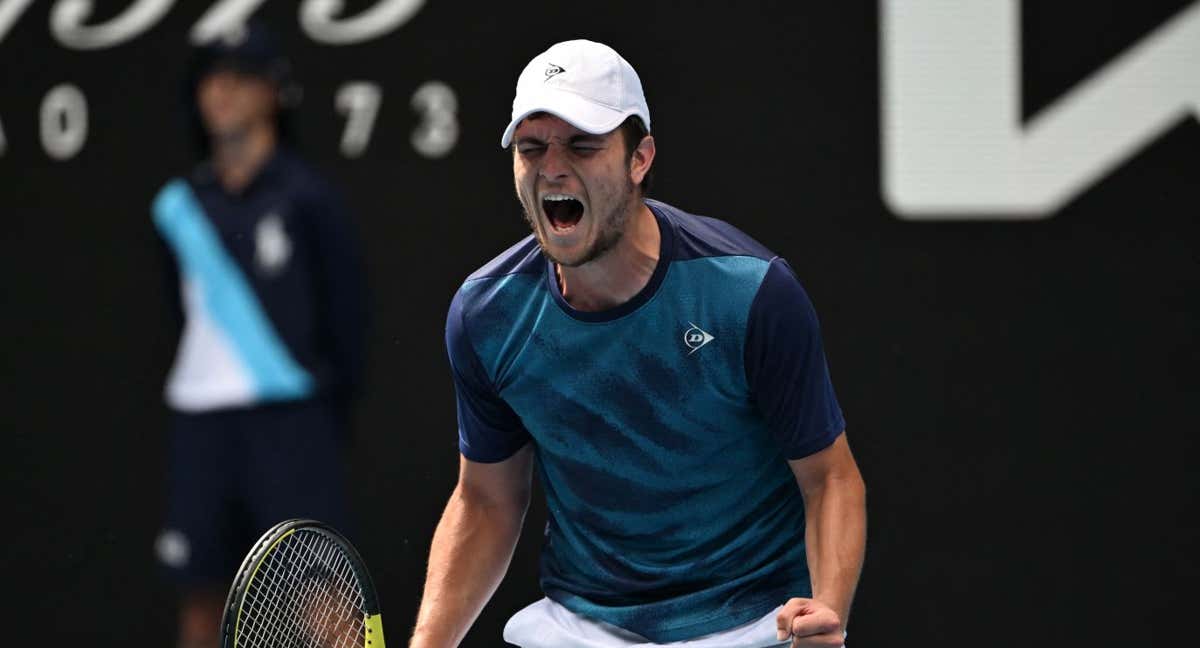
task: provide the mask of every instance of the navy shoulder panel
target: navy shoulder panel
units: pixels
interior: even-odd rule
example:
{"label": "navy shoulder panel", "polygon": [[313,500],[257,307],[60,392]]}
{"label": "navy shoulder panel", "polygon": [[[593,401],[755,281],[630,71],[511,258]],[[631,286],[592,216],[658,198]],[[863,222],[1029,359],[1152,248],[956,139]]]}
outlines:
{"label": "navy shoulder panel", "polygon": [[646,200],[648,205],[660,213],[675,226],[676,235],[674,260],[687,260],[700,258],[726,256],[745,256],[754,257],[768,261],[776,257],[774,253],[754,239],[740,230],[726,222],[713,218],[691,214],[667,204],[654,200]]}
{"label": "navy shoulder panel", "polygon": [[546,261],[534,236],[531,234],[526,237],[481,267],[468,277],[467,281],[478,279],[499,277],[516,274],[538,274],[544,272]]}

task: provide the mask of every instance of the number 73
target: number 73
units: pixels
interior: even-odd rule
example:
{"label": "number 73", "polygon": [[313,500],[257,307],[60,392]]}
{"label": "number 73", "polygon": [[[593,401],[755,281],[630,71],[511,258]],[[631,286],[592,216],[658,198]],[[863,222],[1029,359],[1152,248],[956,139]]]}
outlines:
{"label": "number 73", "polygon": [[[412,107],[421,117],[421,122],[411,137],[412,146],[421,155],[428,158],[442,158],[453,149],[458,140],[457,99],[453,90],[445,83],[438,81],[429,81],[417,88],[410,101]],[[366,81],[353,81],[345,84],[338,90],[335,102],[338,111],[347,118],[340,145],[342,154],[353,159],[360,156],[367,149],[382,100],[382,89],[377,83]]]}

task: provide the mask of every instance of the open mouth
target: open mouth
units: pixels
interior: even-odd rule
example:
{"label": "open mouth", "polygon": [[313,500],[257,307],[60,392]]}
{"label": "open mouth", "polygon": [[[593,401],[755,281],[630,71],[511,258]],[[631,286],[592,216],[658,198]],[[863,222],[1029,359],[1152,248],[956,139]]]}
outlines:
{"label": "open mouth", "polygon": [[548,194],[542,198],[542,207],[552,229],[559,233],[564,233],[574,228],[582,218],[584,209],[581,201],[571,196],[560,194]]}

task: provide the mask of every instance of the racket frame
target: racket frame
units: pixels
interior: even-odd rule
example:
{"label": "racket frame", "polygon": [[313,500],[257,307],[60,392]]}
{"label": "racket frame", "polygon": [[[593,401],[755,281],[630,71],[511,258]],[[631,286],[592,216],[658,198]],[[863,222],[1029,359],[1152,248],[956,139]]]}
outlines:
{"label": "racket frame", "polygon": [[247,589],[254,580],[259,568],[279,543],[289,536],[300,531],[318,533],[337,545],[344,553],[361,588],[364,601],[364,648],[385,648],[378,595],[364,561],[354,546],[340,533],[330,525],[316,520],[297,518],[282,521],[270,528],[254,543],[237,571],[226,599],[220,626],[221,648],[238,648],[235,642],[241,609]]}

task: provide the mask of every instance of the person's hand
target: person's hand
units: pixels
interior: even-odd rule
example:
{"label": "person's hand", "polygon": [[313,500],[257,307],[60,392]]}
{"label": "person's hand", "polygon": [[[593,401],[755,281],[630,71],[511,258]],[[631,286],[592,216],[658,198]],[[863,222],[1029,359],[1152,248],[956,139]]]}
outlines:
{"label": "person's hand", "polygon": [[818,600],[807,598],[792,598],[783,607],[777,615],[777,640],[783,641],[791,637],[791,648],[838,648],[844,645],[844,636],[841,618],[832,608]]}

